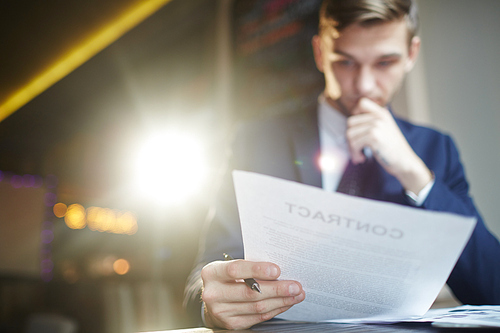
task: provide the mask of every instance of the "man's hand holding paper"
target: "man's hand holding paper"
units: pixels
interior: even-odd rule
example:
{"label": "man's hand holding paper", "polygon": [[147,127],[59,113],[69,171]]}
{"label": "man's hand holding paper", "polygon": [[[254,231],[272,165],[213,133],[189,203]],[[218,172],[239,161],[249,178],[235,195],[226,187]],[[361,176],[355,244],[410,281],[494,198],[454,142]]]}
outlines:
{"label": "man's hand holding paper", "polygon": [[[236,329],[246,328],[270,319],[289,309],[293,305],[299,303],[304,300],[305,296],[301,284],[294,281],[277,281],[281,271],[277,265],[267,262],[254,262],[243,260],[233,260],[224,262],[220,261],[213,262],[203,268],[202,273],[202,278],[204,286],[203,299],[205,306],[205,320],[208,326],[225,327]],[[258,280],[262,292],[258,293],[247,286],[242,280],[252,278]]]}

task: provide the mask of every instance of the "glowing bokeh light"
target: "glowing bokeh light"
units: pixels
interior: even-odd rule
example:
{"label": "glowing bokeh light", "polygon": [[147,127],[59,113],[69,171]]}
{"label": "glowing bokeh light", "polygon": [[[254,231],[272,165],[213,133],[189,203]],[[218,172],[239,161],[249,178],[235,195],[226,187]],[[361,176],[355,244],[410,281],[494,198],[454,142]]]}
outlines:
{"label": "glowing bokeh light", "polygon": [[64,217],[68,209],[67,205],[63,203],[56,203],[53,207],[53,212],[56,217],[60,218]]}
{"label": "glowing bokeh light", "polygon": [[76,269],[77,268],[72,267],[71,268],[67,268],[63,270],[63,276],[64,280],[70,284],[72,284],[76,283],[79,279],[79,275]]}
{"label": "glowing bokeh light", "polygon": [[12,187],[17,188],[21,188],[23,185],[23,180],[22,176],[16,175],[15,175],[11,177],[11,183]]}
{"label": "glowing bokeh light", "polygon": [[48,207],[53,207],[57,202],[57,198],[56,194],[51,192],[47,192],[44,197],[45,205]]}
{"label": "glowing bokeh light", "polygon": [[207,174],[207,166],[204,148],[200,141],[187,133],[176,131],[165,131],[167,132],[153,134],[145,141],[139,150],[134,164],[135,186],[139,193],[149,200],[158,204],[178,204],[185,200],[201,188]]}
{"label": "glowing bokeh light", "polygon": [[51,243],[53,241],[54,237],[53,231],[51,230],[42,230],[41,236],[42,242],[42,243],[47,244]]}
{"label": "glowing bokeh light", "polygon": [[101,209],[102,208],[96,207],[91,207],[87,208],[87,224],[89,229],[95,231],[99,230],[98,229],[98,225],[97,218]]}
{"label": "glowing bokeh light", "polygon": [[117,216],[117,233],[127,234],[132,235],[136,233],[138,228],[136,218],[133,213],[128,212],[124,212],[126,213],[122,213]]}
{"label": "glowing bokeh light", "polygon": [[89,229],[94,231],[115,233],[118,234],[125,234],[132,235],[136,233],[138,229],[136,216],[132,213],[127,211],[123,212],[106,208],[94,207],[89,207],[87,210],[87,224]]}
{"label": "glowing bokeh light", "polygon": [[77,282],[80,278],[80,275],[79,270],[75,261],[69,260],[60,260],[62,261],[58,262],[59,269],[62,274],[63,279],[68,283],[72,284]]}
{"label": "glowing bokeh light", "polygon": [[124,275],[128,273],[130,269],[130,265],[128,261],[124,259],[119,259],[113,262],[113,269],[117,275]]}
{"label": "glowing bokeh light", "polygon": [[36,183],[36,181],[35,176],[27,174],[25,174],[22,179],[23,185],[25,187],[34,187]]}
{"label": "glowing bokeh light", "polygon": [[85,211],[84,207],[78,204],[73,204],[68,207],[68,208],[66,213],[64,217],[66,225],[70,228],[73,229],[83,229],[86,225]]}
{"label": "glowing bokeh light", "polygon": [[131,212],[127,211],[120,211],[107,208],[95,207],[93,206],[86,209],[80,204],[73,204],[68,207],[63,203],[56,203],[53,208],[54,215],[60,218],[64,217],[67,226],[73,229],[82,229],[87,226],[90,230],[94,231],[132,235],[136,233],[138,228],[136,215]]}
{"label": "glowing bokeh light", "polygon": [[114,265],[117,260],[115,256],[112,255],[104,257],[101,262],[97,261],[96,264],[99,266],[98,269],[101,275],[108,276],[112,275],[115,270]]}

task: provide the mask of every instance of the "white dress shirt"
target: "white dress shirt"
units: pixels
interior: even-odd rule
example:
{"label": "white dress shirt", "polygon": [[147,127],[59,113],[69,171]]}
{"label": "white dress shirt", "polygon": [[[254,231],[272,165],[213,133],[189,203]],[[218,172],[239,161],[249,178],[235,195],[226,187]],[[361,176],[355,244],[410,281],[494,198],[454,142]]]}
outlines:
{"label": "white dress shirt", "polygon": [[318,109],[318,114],[320,145],[321,149],[320,166],[322,174],[322,180],[323,188],[327,191],[334,192],[337,188],[350,158],[349,150],[346,138],[347,118],[325,101],[325,99],[322,94],[319,98]]}

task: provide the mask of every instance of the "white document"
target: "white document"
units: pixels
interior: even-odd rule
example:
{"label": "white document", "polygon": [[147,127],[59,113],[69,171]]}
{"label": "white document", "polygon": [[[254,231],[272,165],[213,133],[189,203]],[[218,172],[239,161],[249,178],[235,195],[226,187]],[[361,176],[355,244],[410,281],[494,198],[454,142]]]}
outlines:
{"label": "white document", "polygon": [[255,261],[268,261],[278,264],[281,269],[280,280],[295,280],[301,283],[306,293],[306,299],[277,318],[299,321],[374,322],[393,320],[423,315],[430,307],[445,283],[477,223],[475,218],[435,212],[323,191],[319,188],[253,173],[234,170],[233,175],[244,243],[245,259]]}
{"label": "white document", "polygon": [[488,305],[475,306],[473,305],[464,305],[455,308],[435,309],[430,310],[424,315],[420,321],[425,321],[432,322],[433,326],[444,327],[451,327],[449,328],[458,327],[470,328],[481,327],[500,327],[500,306]]}

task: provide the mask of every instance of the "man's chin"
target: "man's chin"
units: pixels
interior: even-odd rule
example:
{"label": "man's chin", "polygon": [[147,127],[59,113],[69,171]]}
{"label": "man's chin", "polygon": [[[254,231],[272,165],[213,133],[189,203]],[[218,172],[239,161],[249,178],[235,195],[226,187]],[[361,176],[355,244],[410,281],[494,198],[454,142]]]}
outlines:
{"label": "man's chin", "polygon": [[337,101],[336,99],[337,109],[339,111],[347,117],[348,117],[352,115],[352,111],[355,105],[355,104],[349,101],[347,102],[342,101],[344,100],[338,99]]}
{"label": "man's chin", "polygon": [[335,100],[330,98],[327,98],[328,103],[334,108],[340,112],[347,117],[351,116],[353,113],[353,111],[359,103],[362,98],[367,98],[374,102],[382,107],[386,107],[386,103],[382,99],[363,97],[361,98],[354,98],[350,99],[346,98],[339,98]]}
{"label": "man's chin", "polygon": [[342,113],[343,114],[347,117],[349,117],[351,114],[352,107],[351,105],[347,106],[345,104],[341,99],[337,99],[335,100],[331,98],[326,98],[327,102],[335,109]]}

